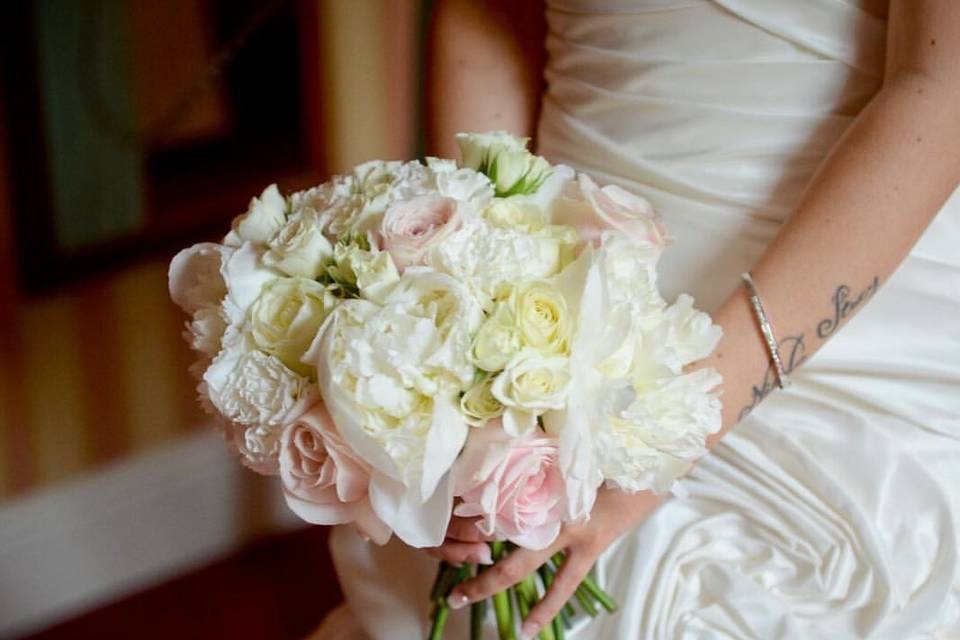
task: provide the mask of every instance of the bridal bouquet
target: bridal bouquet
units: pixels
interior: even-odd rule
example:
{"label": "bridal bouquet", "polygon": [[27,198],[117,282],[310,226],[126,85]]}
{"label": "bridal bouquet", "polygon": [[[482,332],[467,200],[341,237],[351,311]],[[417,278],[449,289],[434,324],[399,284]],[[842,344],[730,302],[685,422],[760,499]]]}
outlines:
{"label": "bridal bouquet", "polygon": [[[483,533],[492,537],[495,559],[515,545],[539,550],[552,544],[563,523],[588,517],[600,485],[663,492],[705,451],[705,438],[720,427],[719,376],[714,370],[683,371],[685,366],[710,354],[721,332],[684,294],[669,305],[658,292],[656,266],[668,236],[650,203],[616,186],[600,187],[589,177],[529,153],[525,141],[501,132],[458,135],[462,161],[368,162],[321,185],[285,197],[271,185],[236,220],[222,243],[201,243],[179,253],[170,264],[171,298],[191,317],[184,337],[201,356],[194,366],[201,404],[219,419],[230,446],[256,472],[279,475],[287,505],[305,521],[320,524],[351,523],[365,537],[381,545],[394,535],[415,548],[442,544],[451,515],[474,517]],[[473,568],[442,567],[435,589],[434,637],[439,637],[446,614],[445,594]],[[514,624],[509,593],[493,599],[501,637],[512,637]],[[588,579],[577,596],[587,613],[614,604]],[[539,596],[533,576],[513,593],[522,616]],[[542,631],[545,638],[564,635],[559,619]],[[538,577],[548,586],[557,564],[547,564]]]}

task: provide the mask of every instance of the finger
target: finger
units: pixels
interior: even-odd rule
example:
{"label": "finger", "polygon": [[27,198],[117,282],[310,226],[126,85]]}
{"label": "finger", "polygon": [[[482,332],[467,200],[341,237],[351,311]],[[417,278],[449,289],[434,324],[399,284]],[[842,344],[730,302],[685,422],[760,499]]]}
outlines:
{"label": "finger", "polygon": [[452,565],[459,566],[466,562],[485,564],[492,564],[489,546],[485,543],[467,543],[448,539],[438,547],[428,548],[427,553]]}
{"label": "finger", "polygon": [[505,559],[500,560],[491,568],[481,573],[477,576],[458,585],[451,593],[448,599],[450,607],[454,609],[459,609],[470,603],[485,599],[514,585],[537,569],[550,556],[551,550],[536,551],[521,549],[517,549],[509,554]]}
{"label": "finger", "polygon": [[484,536],[477,526],[478,518],[470,518],[454,517],[449,524],[446,536],[447,538],[466,542],[485,542],[493,539],[492,536]]}
{"label": "finger", "polygon": [[565,604],[573,595],[595,559],[591,554],[571,552],[567,555],[567,559],[559,569],[549,590],[524,620],[521,629],[521,638],[532,638],[555,618]]}

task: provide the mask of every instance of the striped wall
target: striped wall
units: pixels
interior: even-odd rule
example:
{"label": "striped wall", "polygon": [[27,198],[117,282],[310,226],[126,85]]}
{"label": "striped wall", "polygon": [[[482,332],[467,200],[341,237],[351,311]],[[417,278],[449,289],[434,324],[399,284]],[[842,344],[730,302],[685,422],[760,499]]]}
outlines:
{"label": "striped wall", "polygon": [[[154,258],[41,298],[20,300],[13,290],[9,224],[12,216],[3,179],[6,174],[0,157],[0,498],[77,477],[110,461],[147,452],[208,424],[194,404],[193,384],[185,371],[191,357],[179,336],[184,318],[167,300],[165,258]],[[314,4],[320,46],[323,105],[319,105],[329,167],[336,172],[369,158],[410,158],[416,149],[417,57],[422,0],[305,0]]]}

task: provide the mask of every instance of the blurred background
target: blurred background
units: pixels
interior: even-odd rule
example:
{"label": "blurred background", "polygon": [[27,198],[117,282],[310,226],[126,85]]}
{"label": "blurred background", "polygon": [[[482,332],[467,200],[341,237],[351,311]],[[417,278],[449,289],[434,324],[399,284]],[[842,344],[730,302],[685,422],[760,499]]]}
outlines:
{"label": "blurred background", "polygon": [[165,270],[175,250],[201,240],[218,239],[251,198],[273,181],[284,191],[303,188],[366,159],[416,157],[420,147],[421,45],[430,10],[429,0],[8,0],[0,5],[0,638],[299,638],[316,625],[340,597],[321,528],[305,528],[285,511],[276,480],[259,478],[238,465],[195,403],[193,383],[186,370],[192,358],[180,336],[185,318],[168,300]]}

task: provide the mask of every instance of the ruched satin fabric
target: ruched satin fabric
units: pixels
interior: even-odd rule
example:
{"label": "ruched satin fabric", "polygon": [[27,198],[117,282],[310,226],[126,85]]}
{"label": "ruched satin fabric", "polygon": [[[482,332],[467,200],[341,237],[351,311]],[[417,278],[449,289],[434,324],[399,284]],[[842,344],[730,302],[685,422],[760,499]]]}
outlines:
{"label": "ruched satin fabric", "polygon": [[[960,195],[954,194],[901,267],[857,317],[793,374],[794,386],[773,394],[733,430],[681,483],[687,497],[672,499],[602,556],[596,572],[622,606],[618,615],[578,620],[573,639],[854,638],[960,638],[960,579],[957,530],[960,517]],[[540,153],[642,194],[657,206],[676,240],[660,263],[665,296],[688,292],[708,311],[720,303],[770,242],[827,152],[881,86],[886,24],[848,0],[550,0],[547,87],[539,130]],[[398,544],[374,548],[341,529],[332,540],[339,576],[357,622],[371,639],[423,638],[434,563]],[[466,637],[466,615],[457,613],[449,637]]]}

